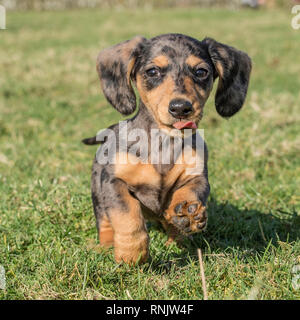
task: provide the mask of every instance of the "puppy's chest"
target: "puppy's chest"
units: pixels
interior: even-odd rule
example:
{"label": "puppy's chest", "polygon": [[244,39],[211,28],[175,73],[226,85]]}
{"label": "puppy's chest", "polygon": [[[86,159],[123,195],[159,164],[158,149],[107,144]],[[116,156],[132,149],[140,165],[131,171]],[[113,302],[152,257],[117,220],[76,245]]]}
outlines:
{"label": "puppy's chest", "polygon": [[[118,178],[123,180],[128,186],[128,188],[137,199],[147,208],[156,213],[160,213],[168,195],[168,194],[176,185],[183,184],[187,177],[185,173],[185,164],[154,164],[138,162],[136,163],[132,163],[123,164],[115,164],[115,176]],[[128,160],[136,160],[132,158]]]}

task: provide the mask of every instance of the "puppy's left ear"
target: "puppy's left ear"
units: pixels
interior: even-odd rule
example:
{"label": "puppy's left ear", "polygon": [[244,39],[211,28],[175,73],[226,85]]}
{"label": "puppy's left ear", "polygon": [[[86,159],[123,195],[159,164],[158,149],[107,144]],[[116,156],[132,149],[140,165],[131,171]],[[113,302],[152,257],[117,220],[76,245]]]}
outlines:
{"label": "puppy's left ear", "polygon": [[215,104],[217,112],[223,117],[230,117],[240,110],[245,100],[247,92],[251,70],[251,60],[247,54],[234,48],[218,42],[210,38],[206,38],[202,41],[207,45],[208,52],[215,68],[216,74],[219,78],[215,99]]}

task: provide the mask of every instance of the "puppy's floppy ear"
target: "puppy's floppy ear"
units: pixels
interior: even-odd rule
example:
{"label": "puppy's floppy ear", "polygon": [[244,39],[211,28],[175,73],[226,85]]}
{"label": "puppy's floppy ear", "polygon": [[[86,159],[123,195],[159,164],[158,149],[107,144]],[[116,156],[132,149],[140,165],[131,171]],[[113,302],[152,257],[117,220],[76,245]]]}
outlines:
{"label": "puppy's floppy ear", "polygon": [[128,115],[134,112],[136,108],[136,98],[131,83],[132,72],[138,55],[142,47],[143,43],[148,40],[142,37],[138,36],[130,40],[126,41],[104,50],[99,53],[97,60],[97,67],[102,89],[106,98],[112,105],[117,110],[124,115]]}
{"label": "puppy's floppy ear", "polygon": [[247,92],[251,70],[251,60],[247,54],[234,48],[218,42],[210,38],[206,38],[202,41],[207,45],[208,52],[215,68],[216,74],[219,78],[217,92],[216,90],[215,103],[216,109],[219,114],[224,117],[230,117],[240,110],[244,102]]}

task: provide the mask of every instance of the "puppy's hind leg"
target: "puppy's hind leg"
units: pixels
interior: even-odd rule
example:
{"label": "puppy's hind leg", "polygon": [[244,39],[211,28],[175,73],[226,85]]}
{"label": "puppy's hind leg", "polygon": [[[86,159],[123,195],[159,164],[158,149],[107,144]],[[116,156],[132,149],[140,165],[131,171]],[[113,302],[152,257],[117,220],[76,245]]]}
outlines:
{"label": "puppy's hind leg", "polygon": [[104,189],[105,175],[101,174],[104,170],[104,167],[94,162],[92,173],[92,187],[91,185],[93,207],[96,220],[96,224],[100,246],[109,247],[113,246],[114,239],[114,232],[106,212]]}
{"label": "puppy's hind leg", "polygon": [[109,247],[113,246],[113,241],[114,233],[110,222],[104,210],[103,204],[99,198],[101,198],[101,196],[92,190],[92,196],[94,212],[96,219],[96,226],[97,228],[99,241],[101,246],[105,247]]}

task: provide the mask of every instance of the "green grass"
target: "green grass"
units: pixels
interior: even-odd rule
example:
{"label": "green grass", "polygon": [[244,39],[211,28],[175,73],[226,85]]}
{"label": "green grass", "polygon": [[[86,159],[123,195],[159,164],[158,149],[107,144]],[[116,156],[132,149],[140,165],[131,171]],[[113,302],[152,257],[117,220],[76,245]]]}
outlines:
{"label": "green grass", "polygon": [[[290,11],[233,11],[192,9],[188,8],[151,11],[118,11],[88,10],[64,12],[31,12],[7,13],[7,30],[0,32],[0,261],[6,270],[7,290],[0,290],[0,299],[128,299],[130,295],[134,299],[203,299],[196,249],[200,247],[203,252],[209,299],[300,299],[300,291],[292,288],[292,267],[300,263],[299,167],[299,119],[300,82],[299,45],[300,32],[290,28]],[[103,251],[95,248],[97,238],[90,194],[90,170],[96,147],[86,147],[80,143],[81,139],[95,134],[98,130],[118,121],[121,117],[105,100],[101,92],[95,68],[95,59],[99,50],[139,34],[149,37],[166,32],[179,32],[201,39],[208,36],[246,51],[253,58],[253,71],[247,101],[241,112],[230,120],[220,119],[215,110],[212,96],[205,107],[205,115],[200,127],[205,129],[205,137],[210,152],[209,167],[211,194],[209,201],[209,224],[206,232],[186,241],[185,247],[179,248],[175,245],[165,248],[166,234],[151,226],[151,260],[147,264],[137,267],[115,264],[111,250]]]}

